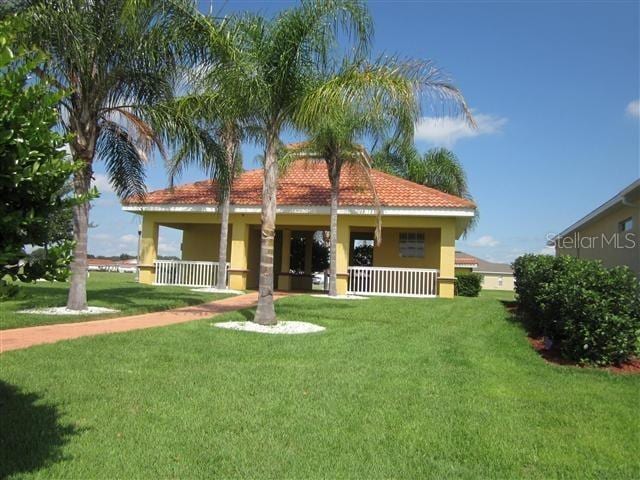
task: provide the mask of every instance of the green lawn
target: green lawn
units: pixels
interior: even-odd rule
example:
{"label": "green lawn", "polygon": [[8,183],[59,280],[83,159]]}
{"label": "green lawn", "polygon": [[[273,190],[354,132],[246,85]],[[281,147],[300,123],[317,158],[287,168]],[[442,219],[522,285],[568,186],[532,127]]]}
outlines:
{"label": "green lawn", "polygon": [[[121,334],[88,338],[3,354],[0,358],[0,476],[39,478],[557,478],[632,479],[640,477],[638,449],[640,377],[547,364],[530,347],[520,326],[510,321],[500,301],[485,295],[472,299],[440,300],[378,298],[356,302],[341,302],[304,296],[281,299],[276,306],[280,319],[311,321],[327,327],[324,333],[299,336],[271,336],[213,328],[210,320]],[[251,311],[227,314],[214,320],[243,320]]]}
{"label": "green lawn", "polygon": [[157,311],[197,304],[225,297],[225,295],[195,292],[183,287],[158,287],[140,284],[134,281],[134,274],[120,273],[91,272],[88,282],[88,301],[90,305],[110,308],[121,310],[117,314],[81,316],[66,316],[18,314],[18,310],[42,307],[50,307],[65,306],[67,298],[69,283],[57,282],[43,282],[20,284],[20,291],[17,297],[8,301],[0,302],[0,330],[29,326],[72,322]]}

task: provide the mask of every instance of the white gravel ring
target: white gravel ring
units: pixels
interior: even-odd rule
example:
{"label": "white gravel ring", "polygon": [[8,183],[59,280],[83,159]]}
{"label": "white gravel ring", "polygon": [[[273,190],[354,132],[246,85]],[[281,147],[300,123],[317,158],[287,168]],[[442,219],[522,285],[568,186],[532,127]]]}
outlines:
{"label": "white gravel ring", "polygon": [[245,292],[237,290],[227,289],[220,289],[212,287],[206,287],[202,288],[194,288],[190,289],[191,291],[203,293],[216,293],[227,294],[240,295],[245,293]]}
{"label": "white gravel ring", "polygon": [[220,328],[243,331],[267,334],[296,334],[317,333],[325,330],[325,327],[306,322],[292,321],[280,321],[275,325],[269,326],[263,325],[250,321],[231,321],[227,322],[214,323],[213,326]]}
{"label": "white gravel ring", "polygon": [[344,295],[330,296],[326,294],[312,294],[311,297],[320,298],[330,299],[335,300],[365,300],[370,299],[367,297],[352,295]]}
{"label": "white gravel ring", "polygon": [[51,315],[91,315],[113,313],[120,311],[118,310],[104,307],[90,306],[83,310],[75,310],[69,309],[66,307],[60,307],[38,308],[21,310],[16,313],[28,314]]}

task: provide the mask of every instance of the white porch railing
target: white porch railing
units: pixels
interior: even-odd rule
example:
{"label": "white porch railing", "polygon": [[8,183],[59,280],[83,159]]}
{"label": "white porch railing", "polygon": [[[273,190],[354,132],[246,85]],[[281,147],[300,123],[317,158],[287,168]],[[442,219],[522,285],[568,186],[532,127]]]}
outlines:
{"label": "white porch railing", "polygon": [[[157,260],[155,262],[155,285],[167,285],[197,287],[212,287],[216,285],[219,265],[218,262],[200,261]],[[227,273],[229,266],[227,262]]]}
{"label": "white porch railing", "polygon": [[389,296],[436,297],[437,293],[439,271],[435,269],[423,269],[388,267],[362,267],[350,266],[348,270],[348,294],[355,294]]}

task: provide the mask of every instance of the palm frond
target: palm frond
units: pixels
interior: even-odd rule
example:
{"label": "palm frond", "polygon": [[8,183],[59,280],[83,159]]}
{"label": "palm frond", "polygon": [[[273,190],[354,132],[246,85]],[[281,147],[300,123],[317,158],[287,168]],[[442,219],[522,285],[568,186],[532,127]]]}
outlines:
{"label": "palm frond", "polygon": [[146,191],[145,184],[145,157],[137,147],[134,140],[125,129],[116,123],[108,121],[102,121],[100,128],[100,133],[96,149],[97,155],[104,161],[111,184],[119,198],[143,197]]}

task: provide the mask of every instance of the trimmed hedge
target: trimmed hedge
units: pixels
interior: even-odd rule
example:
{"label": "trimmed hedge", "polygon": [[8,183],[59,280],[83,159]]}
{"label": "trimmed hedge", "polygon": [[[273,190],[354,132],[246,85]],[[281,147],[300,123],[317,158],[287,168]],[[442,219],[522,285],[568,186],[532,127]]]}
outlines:
{"label": "trimmed hedge", "polygon": [[460,273],[456,274],[455,293],[458,296],[473,297],[477,297],[481,290],[482,275],[475,273]]}
{"label": "trimmed hedge", "polygon": [[600,365],[619,364],[638,354],[640,333],[640,281],[628,267],[604,268],[600,262],[583,260],[568,256],[554,257],[542,255],[524,255],[514,262],[517,297],[520,311],[524,315],[533,331],[551,338],[565,358],[581,363]]}

